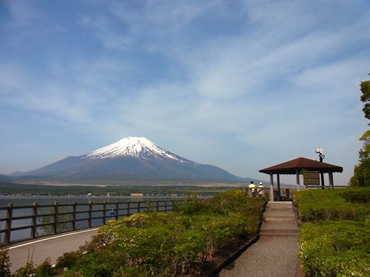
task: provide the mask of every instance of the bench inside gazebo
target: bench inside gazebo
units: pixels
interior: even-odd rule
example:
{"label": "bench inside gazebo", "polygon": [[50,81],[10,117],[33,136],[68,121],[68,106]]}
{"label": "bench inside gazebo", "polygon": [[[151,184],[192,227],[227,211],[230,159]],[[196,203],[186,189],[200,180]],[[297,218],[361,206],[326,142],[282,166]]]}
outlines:
{"label": "bench inside gazebo", "polygon": [[306,173],[315,172],[321,174],[322,178],[322,186],[324,189],[323,174],[327,173],[329,176],[329,187],[334,188],[333,172],[334,173],[340,172],[339,173],[343,172],[343,168],[339,166],[326,163],[306,158],[301,157],[289,161],[266,168],[259,170],[259,172],[271,175],[270,176],[270,201],[274,201],[274,180],[273,175],[277,175],[277,185],[278,191],[277,200],[280,200],[280,175],[296,175],[297,192],[300,190],[300,180],[299,175]]}

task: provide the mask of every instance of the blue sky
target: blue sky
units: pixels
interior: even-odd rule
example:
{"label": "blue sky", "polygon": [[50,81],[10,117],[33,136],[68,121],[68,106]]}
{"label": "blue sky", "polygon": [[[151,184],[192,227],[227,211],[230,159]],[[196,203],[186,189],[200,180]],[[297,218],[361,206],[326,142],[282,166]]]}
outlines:
{"label": "blue sky", "polygon": [[208,1],[132,0],[4,1],[0,2],[0,173],[32,170],[72,155],[81,155],[117,141],[125,136],[144,136],[163,148],[193,161],[219,166],[238,176],[269,180],[267,175],[259,173],[260,169],[298,157],[317,158],[316,147],[324,148],[325,162],[344,166],[344,173],[333,176],[337,185],[347,183],[358,160],[358,152],[362,145],[358,140],[368,126],[362,112],[359,83],[369,78],[370,38],[370,4],[368,0],[304,1],[282,0]]}

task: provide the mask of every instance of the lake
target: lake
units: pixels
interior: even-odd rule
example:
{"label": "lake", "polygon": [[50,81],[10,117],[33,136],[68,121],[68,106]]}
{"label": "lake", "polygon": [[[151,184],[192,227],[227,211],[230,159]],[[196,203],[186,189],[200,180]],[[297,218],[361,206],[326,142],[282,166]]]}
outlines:
{"label": "lake", "polygon": [[121,202],[125,201],[154,200],[168,199],[171,197],[165,196],[142,196],[138,197],[126,196],[68,196],[70,197],[64,196],[0,196],[0,207],[7,207],[9,203],[15,206],[27,206],[37,203],[41,205],[47,205],[54,204],[56,201],[60,204],[70,204],[74,202],[81,203],[89,203],[89,201],[96,203],[102,203],[105,201],[108,203],[113,203],[117,201]]}

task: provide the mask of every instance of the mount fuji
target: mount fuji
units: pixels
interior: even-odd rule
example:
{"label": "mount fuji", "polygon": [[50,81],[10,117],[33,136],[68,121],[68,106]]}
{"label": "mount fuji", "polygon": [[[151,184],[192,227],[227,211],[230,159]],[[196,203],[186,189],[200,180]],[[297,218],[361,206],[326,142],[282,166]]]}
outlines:
{"label": "mount fuji", "polygon": [[26,179],[72,182],[114,181],[116,182],[131,181],[178,181],[182,182],[186,181],[197,182],[241,182],[245,179],[236,176],[218,167],[210,165],[197,163],[186,159],[168,151],[156,145],[149,140],[143,137],[125,137],[117,142],[80,156],[72,156],[35,170],[27,172],[19,172],[11,174],[14,177],[20,177]]}

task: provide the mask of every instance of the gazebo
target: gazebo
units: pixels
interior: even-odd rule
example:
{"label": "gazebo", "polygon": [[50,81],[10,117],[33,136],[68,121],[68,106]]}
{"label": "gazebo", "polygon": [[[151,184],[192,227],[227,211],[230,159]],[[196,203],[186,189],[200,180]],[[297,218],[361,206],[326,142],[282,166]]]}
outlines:
{"label": "gazebo", "polygon": [[274,201],[274,190],[273,175],[276,174],[277,176],[277,184],[280,197],[280,175],[296,175],[297,192],[300,190],[300,180],[299,175],[304,171],[313,172],[311,171],[322,173],[320,174],[329,173],[329,186],[334,187],[333,177],[333,173],[340,172],[344,171],[342,167],[326,163],[320,162],[310,159],[301,157],[289,161],[266,168],[259,170],[259,172],[269,174],[271,183],[270,190],[270,201]]}

